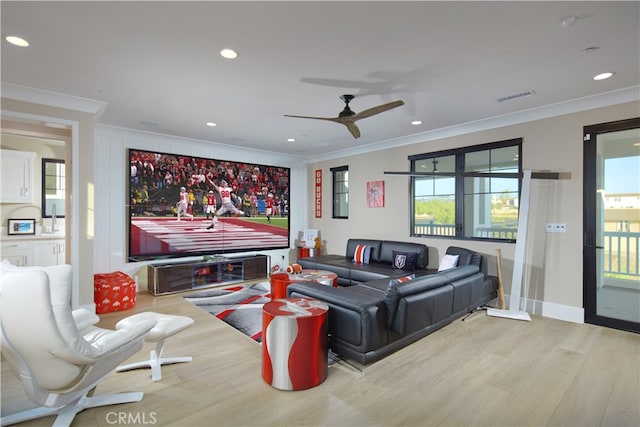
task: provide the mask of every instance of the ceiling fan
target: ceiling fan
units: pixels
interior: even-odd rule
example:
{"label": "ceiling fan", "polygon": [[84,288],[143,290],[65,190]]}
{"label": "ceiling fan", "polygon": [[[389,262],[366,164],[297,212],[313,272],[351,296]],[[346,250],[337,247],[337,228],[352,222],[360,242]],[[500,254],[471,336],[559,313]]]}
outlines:
{"label": "ceiling fan", "polygon": [[360,131],[355,122],[358,120],[372,116],[392,109],[404,105],[402,100],[395,101],[380,105],[367,109],[358,113],[353,112],[349,107],[349,103],[354,97],[354,95],[345,94],[339,98],[344,101],[345,105],[344,109],[339,113],[338,117],[316,117],[293,115],[284,115],[288,117],[325,120],[340,123],[346,126],[355,139],[360,137]]}

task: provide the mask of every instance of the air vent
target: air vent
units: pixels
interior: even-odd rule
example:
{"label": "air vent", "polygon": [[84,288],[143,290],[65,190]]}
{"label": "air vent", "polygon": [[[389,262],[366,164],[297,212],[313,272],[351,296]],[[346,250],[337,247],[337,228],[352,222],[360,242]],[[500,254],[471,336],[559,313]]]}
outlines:
{"label": "air vent", "polygon": [[499,98],[497,100],[498,103],[509,101],[520,98],[534,95],[536,93],[532,90],[526,90],[519,93],[514,94]]}

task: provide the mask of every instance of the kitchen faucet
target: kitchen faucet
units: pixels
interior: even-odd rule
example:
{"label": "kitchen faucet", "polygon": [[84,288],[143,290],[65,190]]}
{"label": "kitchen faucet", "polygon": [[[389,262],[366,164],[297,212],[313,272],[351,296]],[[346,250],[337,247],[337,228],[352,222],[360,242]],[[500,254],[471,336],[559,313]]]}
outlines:
{"label": "kitchen faucet", "polygon": [[51,232],[54,233],[57,231],[58,231],[56,227],[56,205],[55,202],[52,206],[52,209]]}

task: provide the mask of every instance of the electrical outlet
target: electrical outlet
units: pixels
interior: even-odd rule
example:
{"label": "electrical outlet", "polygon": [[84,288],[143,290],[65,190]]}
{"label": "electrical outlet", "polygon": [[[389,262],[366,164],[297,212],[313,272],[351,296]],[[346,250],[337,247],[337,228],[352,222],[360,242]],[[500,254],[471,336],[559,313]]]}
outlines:
{"label": "electrical outlet", "polygon": [[562,223],[547,223],[546,226],[546,232],[551,233],[566,233],[566,224]]}

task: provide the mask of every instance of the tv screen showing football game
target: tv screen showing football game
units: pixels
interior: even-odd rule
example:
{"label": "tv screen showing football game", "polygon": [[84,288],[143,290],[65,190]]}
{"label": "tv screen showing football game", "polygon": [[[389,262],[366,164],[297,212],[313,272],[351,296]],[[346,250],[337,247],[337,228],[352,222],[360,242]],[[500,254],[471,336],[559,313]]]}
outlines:
{"label": "tv screen showing football game", "polygon": [[130,164],[128,200],[129,212],[129,240],[128,257],[131,261],[289,248],[289,168],[139,150],[129,148],[128,153]]}

